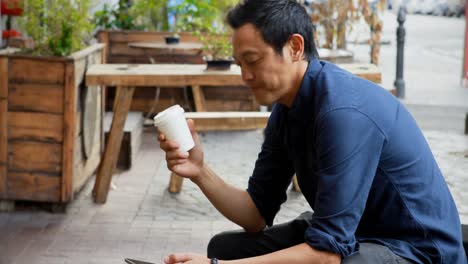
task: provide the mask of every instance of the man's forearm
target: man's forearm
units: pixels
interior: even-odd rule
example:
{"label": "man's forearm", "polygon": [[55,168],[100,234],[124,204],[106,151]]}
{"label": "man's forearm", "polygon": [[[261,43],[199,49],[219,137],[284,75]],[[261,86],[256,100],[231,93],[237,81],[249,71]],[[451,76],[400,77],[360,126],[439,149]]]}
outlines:
{"label": "man's forearm", "polygon": [[255,257],[236,260],[226,261],[218,261],[219,264],[282,264],[286,263],[291,264],[337,264],[341,263],[341,257],[337,254],[321,251],[316,250],[311,247],[305,243],[303,243],[292,247],[264,255]]}
{"label": "man's forearm", "polygon": [[197,184],[205,195],[215,207],[219,211],[227,218],[233,222],[241,226],[249,232],[256,232],[261,230],[265,227],[265,223],[257,208],[253,202],[249,194],[245,190],[237,188],[224,182],[217,174],[204,164],[201,175],[192,180],[196,184]]}

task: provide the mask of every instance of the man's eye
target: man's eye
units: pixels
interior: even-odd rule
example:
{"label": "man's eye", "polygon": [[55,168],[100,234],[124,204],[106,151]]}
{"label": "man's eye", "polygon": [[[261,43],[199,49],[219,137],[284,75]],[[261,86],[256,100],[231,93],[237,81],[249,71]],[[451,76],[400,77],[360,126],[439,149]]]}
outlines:
{"label": "man's eye", "polygon": [[246,62],[250,65],[253,65],[259,61],[258,59],[254,59],[253,60],[249,60]]}

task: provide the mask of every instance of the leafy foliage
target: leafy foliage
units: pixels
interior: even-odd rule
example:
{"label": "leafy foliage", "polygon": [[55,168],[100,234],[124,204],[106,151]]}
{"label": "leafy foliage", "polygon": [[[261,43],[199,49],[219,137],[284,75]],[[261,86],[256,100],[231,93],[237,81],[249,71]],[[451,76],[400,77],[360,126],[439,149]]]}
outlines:
{"label": "leafy foliage", "polygon": [[204,1],[192,0],[185,0],[174,8],[177,13],[177,26],[185,31],[191,31],[200,38],[200,39],[204,44],[203,49],[207,55],[207,59],[212,60],[219,60],[230,59],[232,55],[232,47],[229,38],[230,33],[224,22],[224,16],[227,10],[232,6],[237,3],[237,0],[208,0]]}
{"label": "leafy foliage", "polygon": [[80,0],[76,1],[66,0],[56,0],[52,1],[42,0],[24,0],[24,12],[22,17],[18,21],[24,32],[33,39],[35,46],[30,52],[37,55],[45,55],[66,56],[81,49],[88,44],[91,38],[92,25],[88,16],[91,5],[90,0]]}
{"label": "leafy foliage", "polygon": [[144,28],[144,26],[140,25],[135,24],[136,19],[130,10],[131,6],[126,0],[120,0],[116,5],[110,6],[105,3],[103,9],[95,12],[93,18],[93,22],[97,28],[102,29],[135,29],[140,30]]}
{"label": "leafy foliage", "polygon": [[134,0],[131,8],[130,9],[130,13],[136,20],[136,24],[142,27],[147,30],[169,30],[168,19],[168,13],[167,0]]}

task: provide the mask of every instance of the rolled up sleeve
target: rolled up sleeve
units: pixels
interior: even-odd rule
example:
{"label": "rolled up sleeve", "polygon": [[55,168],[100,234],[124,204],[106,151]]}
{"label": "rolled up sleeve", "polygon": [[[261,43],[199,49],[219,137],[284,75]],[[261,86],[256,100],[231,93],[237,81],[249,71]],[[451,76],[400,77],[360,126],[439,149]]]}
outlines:
{"label": "rolled up sleeve", "polygon": [[380,156],[385,140],[385,135],[371,119],[355,109],[347,108],[332,111],[323,116],[318,120],[316,129],[317,135],[315,144],[318,162],[318,182],[314,205],[314,214],[310,225],[305,233],[305,242],[315,249],[336,253],[344,257],[351,255],[359,250],[359,245],[356,240],[355,233],[366,205],[368,195],[378,167]]}

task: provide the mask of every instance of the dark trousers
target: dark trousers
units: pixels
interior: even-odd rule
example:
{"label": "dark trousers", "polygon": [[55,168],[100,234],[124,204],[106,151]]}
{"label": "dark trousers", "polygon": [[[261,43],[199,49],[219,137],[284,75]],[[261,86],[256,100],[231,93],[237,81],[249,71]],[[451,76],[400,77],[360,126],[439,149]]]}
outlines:
{"label": "dark trousers", "polygon": [[[263,231],[258,233],[247,233],[243,230],[223,232],[214,236],[210,241],[207,249],[209,258],[217,258],[223,260],[231,260],[257,256],[270,253],[297,245],[305,242],[304,237],[305,231],[309,225],[308,219],[311,219],[311,212],[307,212],[292,221],[267,228]],[[382,245],[370,243],[361,243],[359,253],[344,259],[341,263],[348,264],[363,264],[370,263],[375,264],[384,263],[388,264],[393,263],[414,263],[398,256],[386,247]]]}

